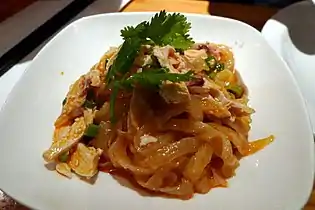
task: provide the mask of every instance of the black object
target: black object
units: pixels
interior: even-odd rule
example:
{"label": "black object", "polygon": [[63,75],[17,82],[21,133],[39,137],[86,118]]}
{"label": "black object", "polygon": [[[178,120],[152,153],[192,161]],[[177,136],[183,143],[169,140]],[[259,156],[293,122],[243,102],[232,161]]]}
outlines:
{"label": "black object", "polygon": [[88,6],[96,0],[74,0],[63,9],[52,17],[22,40],[2,56],[0,58],[0,77],[7,72],[7,71],[21,60],[56,32],[69,21],[72,19]]}

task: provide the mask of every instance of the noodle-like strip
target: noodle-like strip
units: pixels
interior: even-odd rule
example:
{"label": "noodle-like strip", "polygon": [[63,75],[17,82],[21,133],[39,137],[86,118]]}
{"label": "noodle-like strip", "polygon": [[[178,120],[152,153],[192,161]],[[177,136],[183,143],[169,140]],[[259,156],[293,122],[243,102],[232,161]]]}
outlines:
{"label": "noodle-like strip", "polygon": [[[159,46],[143,45],[131,68],[126,75],[119,75],[127,78],[137,72],[150,71],[162,67],[167,68],[172,74],[183,74],[189,71],[193,72],[194,80],[177,82],[163,81],[158,85],[148,88],[141,86],[141,82],[132,84],[132,92],[128,88],[118,91],[114,107],[111,107],[110,97],[113,92],[112,86],[105,83],[106,75],[117,57],[120,47],[111,48],[86,74],[82,76],[70,87],[60,115],[55,122],[55,128],[52,145],[44,154],[44,160],[57,162],[57,172],[70,177],[72,172],[85,177],[92,177],[100,170],[126,173],[133,182],[150,191],[177,197],[184,199],[191,198],[194,192],[205,193],[216,187],[227,187],[227,179],[233,176],[240,163],[237,158],[252,154],[262,149],[273,141],[273,136],[249,143],[248,137],[253,109],[248,106],[248,93],[245,85],[234,67],[234,57],[230,48],[224,45],[211,43],[200,43],[194,45],[189,49],[180,53],[172,46]],[[117,121],[113,124],[109,121],[113,111]],[[149,83],[158,78],[141,78]],[[86,132],[91,124],[94,129],[86,136]],[[236,86],[235,90],[228,89],[227,86]]]}
{"label": "noodle-like strip", "polygon": [[144,165],[150,168],[155,169],[156,169],[167,163],[168,163],[179,157],[196,152],[198,149],[199,143],[195,138],[191,137],[187,137],[180,140],[171,144],[165,146],[159,149],[152,154],[143,161],[142,165]]}
{"label": "noodle-like strip", "polygon": [[200,179],[201,176],[205,168],[209,163],[211,159],[213,151],[212,147],[208,144],[206,143],[201,146],[195,154],[196,155],[192,156],[190,160],[186,166],[184,171],[183,172],[184,177],[194,183],[196,180]]}
{"label": "noodle-like strip", "polygon": [[208,133],[204,133],[197,137],[199,138],[198,139],[206,140],[210,144],[213,149],[214,154],[222,159],[223,163],[223,165],[221,169],[222,174],[227,178],[228,178],[234,175],[235,171],[235,170],[239,165],[239,163],[236,157],[237,156],[234,156],[231,143],[225,138],[220,137],[212,138],[210,140]]}
{"label": "noodle-like strip", "polygon": [[123,137],[119,135],[116,141],[113,143],[109,149],[108,154],[109,152],[109,157],[114,166],[118,168],[123,168],[127,170],[129,170],[136,174],[143,174],[145,175],[154,173],[152,172],[154,171],[148,168],[145,168],[138,166],[133,165],[127,153],[127,142]]}
{"label": "noodle-like strip", "polygon": [[216,129],[224,134],[229,141],[233,143],[233,144],[238,150],[242,155],[246,155],[248,152],[250,148],[248,142],[245,137],[241,134],[236,132],[230,128],[220,125],[212,123],[211,126],[212,126]]}

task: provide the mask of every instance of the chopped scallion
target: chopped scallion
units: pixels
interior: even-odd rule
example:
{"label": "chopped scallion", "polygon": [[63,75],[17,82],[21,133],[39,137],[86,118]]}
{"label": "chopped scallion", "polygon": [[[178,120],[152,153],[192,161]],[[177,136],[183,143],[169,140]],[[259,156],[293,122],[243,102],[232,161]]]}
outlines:
{"label": "chopped scallion", "polygon": [[238,98],[242,97],[243,93],[244,93],[244,89],[239,85],[230,85],[226,87],[227,91],[228,91],[235,95],[236,98]]}
{"label": "chopped scallion", "polygon": [[96,103],[95,102],[90,100],[86,100],[83,105],[84,107],[92,109],[96,106]]}
{"label": "chopped scallion", "polygon": [[215,67],[215,68],[217,71],[221,71],[224,70],[225,66],[224,68],[224,63],[217,63]]}
{"label": "chopped scallion", "polygon": [[210,79],[214,79],[217,73],[213,71],[208,74],[208,75]]}
{"label": "chopped scallion", "polygon": [[62,105],[65,105],[67,101],[67,98],[64,98],[63,102],[62,100]]}
{"label": "chopped scallion", "polygon": [[217,61],[215,57],[213,56],[209,56],[209,57],[205,59],[205,61],[207,65],[210,69],[210,70],[214,70],[215,69],[217,65]]}
{"label": "chopped scallion", "polygon": [[90,137],[94,137],[98,134],[99,128],[99,126],[94,124],[91,124],[86,128],[85,133],[84,135]]}
{"label": "chopped scallion", "polygon": [[69,157],[69,152],[64,152],[66,153],[62,153],[61,156],[60,154],[58,158],[60,162],[67,162],[67,161]]}

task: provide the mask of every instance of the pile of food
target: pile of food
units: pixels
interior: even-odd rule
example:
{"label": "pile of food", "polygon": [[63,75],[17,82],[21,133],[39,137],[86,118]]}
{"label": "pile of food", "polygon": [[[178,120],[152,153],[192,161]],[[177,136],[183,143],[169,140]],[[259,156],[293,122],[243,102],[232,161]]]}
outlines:
{"label": "pile of food", "polygon": [[227,186],[227,179],[235,175],[235,171],[239,165],[239,159],[263,148],[273,140],[273,136],[252,142],[248,141],[251,119],[254,110],[247,105],[248,97],[246,88],[234,67],[234,58],[231,49],[224,45],[212,43],[195,43],[188,34],[191,26],[184,15],[176,13],[171,14],[161,11],[149,21],[145,21],[135,26],[129,26],[120,31],[124,41],[119,47],[113,47],[108,50],[96,65],[78,79],[71,87],[63,103],[61,115],[56,119],[52,145],[43,155],[46,162],[56,162],[56,171],[70,179],[74,173],[85,179],[90,179],[100,171],[105,171],[113,174],[118,171],[128,174],[130,181],[151,192],[172,196],[184,199],[191,198],[194,193],[207,193],[212,187]]}

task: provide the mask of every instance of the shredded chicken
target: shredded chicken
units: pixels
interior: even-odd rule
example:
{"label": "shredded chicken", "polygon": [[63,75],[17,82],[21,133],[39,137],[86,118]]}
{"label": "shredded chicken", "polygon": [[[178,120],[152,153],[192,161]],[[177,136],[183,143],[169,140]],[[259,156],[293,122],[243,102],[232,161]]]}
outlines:
{"label": "shredded chicken", "polygon": [[88,109],[84,110],[84,118],[86,125],[88,125],[94,122],[93,121],[93,120],[95,116],[96,111],[94,111],[91,109]]}
{"label": "shredded chicken", "polygon": [[203,98],[204,104],[206,107],[207,113],[204,114],[210,114],[219,118],[224,118],[229,117],[230,121],[234,121],[236,117],[246,116],[254,113],[254,110],[246,105],[243,101],[236,99],[230,99],[228,96],[229,93],[223,88],[216,84],[212,80],[204,79],[204,83],[202,87],[194,86],[188,88],[192,93],[196,93],[206,96]]}
{"label": "shredded chicken", "polygon": [[149,49],[150,51],[151,47],[150,45],[143,45],[140,50],[139,56],[135,59],[134,64],[141,67],[152,64],[153,62],[152,56],[153,55],[149,54]]}
{"label": "shredded chicken", "polygon": [[159,92],[160,94],[164,99],[167,103],[172,103],[177,104],[185,102],[188,102],[190,99],[190,95],[185,83],[181,83],[165,82],[160,88]]}
{"label": "shredded chicken", "polygon": [[[75,119],[75,121],[72,125],[61,129],[68,130],[67,134],[62,135],[60,139],[55,139],[53,143],[48,150],[44,152],[43,157],[47,162],[53,161],[55,159],[61,154],[67,151],[76,144],[78,143],[84,134],[86,127],[85,119],[84,117],[80,117]],[[58,131],[59,130],[55,131],[58,132]],[[59,135],[54,135],[57,136]]]}
{"label": "shredded chicken", "polygon": [[68,94],[67,95],[65,103],[63,106],[61,115],[58,118],[55,123],[55,127],[57,128],[70,124],[70,122],[74,119],[83,115],[83,110],[82,106],[85,102],[88,90],[91,87],[100,87],[101,85],[101,78],[100,71],[96,70],[92,70],[87,73],[87,74],[82,76],[71,86]]}
{"label": "shredded chicken", "polygon": [[216,47],[212,44],[208,42],[204,43],[196,43],[193,47],[193,49],[201,50],[201,49],[205,50],[208,55],[212,55],[216,57],[219,61],[220,59],[220,52],[217,47]]}
{"label": "shredded chicken", "polygon": [[100,74],[101,81],[104,81],[106,72],[108,70],[109,66],[109,60],[112,56],[117,54],[118,52],[118,48],[116,47],[110,47],[110,49],[106,52],[105,53],[101,58],[99,62],[92,67],[91,70],[97,70],[101,73]]}
{"label": "shredded chicken", "polygon": [[56,166],[56,171],[61,174],[69,178],[72,178],[72,174],[70,166],[66,163],[58,163]]}
{"label": "shredded chicken", "polygon": [[113,47],[111,47],[109,51],[105,54],[107,58],[109,58],[107,63],[105,64],[105,68],[106,72],[107,72],[109,68],[113,63],[116,58],[119,51],[120,47],[119,48]]}
{"label": "shredded chicken", "polygon": [[70,132],[71,128],[71,126],[66,126],[55,130],[53,138],[53,142],[60,141],[62,139],[66,139],[69,132]]}
{"label": "shredded chicken", "polygon": [[102,149],[96,149],[93,147],[88,147],[81,143],[80,142],[77,146],[76,150],[71,156],[69,163],[70,168],[77,174],[84,177],[88,178],[88,179],[94,176],[98,171],[98,165],[99,159],[102,153]]}
{"label": "shredded chicken", "polygon": [[158,140],[157,138],[149,135],[144,135],[140,137],[140,147],[147,145],[147,144],[157,142]]}
{"label": "shredded chicken", "polygon": [[76,118],[74,122],[71,126],[67,126],[56,129],[55,133],[54,134],[54,142],[49,149],[45,152],[43,156],[46,161],[51,161],[53,160],[61,154],[66,151],[67,151],[75,145],[77,144],[84,134],[85,130],[89,124],[93,123],[93,120],[95,116],[95,111],[91,110],[92,109],[88,109],[83,111],[84,115],[83,117]]}
{"label": "shredded chicken", "polygon": [[83,114],[82,109],[82,104],[85,102],[88,88],[90,86],[91,80],[89,79],[84,75],[83,75],[72,85],[71,86],[68,94],[67,95],[65,104],[63,106],[61,115],[58,118],[55,123],[55,128],[61,127],[68,124],[75,118],[81,116],[79,115]]}
{"label": "shredded chicken", "polygon": [[230,112],[226,106],[222,106],[222,103],[214,98],[210,95],[207,97],[202,99],[203,107],[203,111],[206,115],[210,115],[209,114],[218,118],[227,118],[232,116]]}
{"label": "shredded chicken", "polygon": [[[173,47],[169,46],[164,46],[166,47],[154,47],[153,51],[153,55],[156,56],[161,66],[169,69],[171,73],[186,73],[187,71],[186,65],[183,59],[183,58],[178,55]],[[179,103],[186,102],[190,100],[190,95],[187,87],[185,83],[184,82],[176,83],[166,81],[162,85],[159,92],[162,97],[164,98],[167,103]]]}
{"label": "shredded chicken", "polygon": [[203,70],[208,69],[208,67],[205,61],[205,60],[208,56],[205,50],[204,49],[198,50],[193,49],[189,49],[189,50],[184,51],[184,58],[189,66],[189,69],[193,70],[196,73],[200,72]]}
{"label": "shredded chicken", "polygon": [[91,71],[87,73],[86,77],[88,78],[86,79],[91,81],[91,84],[89,84],[93,87],[99,87],[101,85],[100,72],[101,71],[95,70],[91,70]]}
{"label": "shredded chicken", "polygon": [[208,88],[210,92],[210,96],[211,94],[214,98],[219,100],[224,105],[229,108],[229,110],[235,114],[237,116],[249,115],[255,112],[254,111],[254,110],[246,105],[246,104],[240,102],[239,100],[235,99],[229,99],[227,96],[228,93],[223,89],[219,87],[221,86],[216,85],[213,81],[209,80],[208,80],[207,84],[206,82],[204,88]]}

